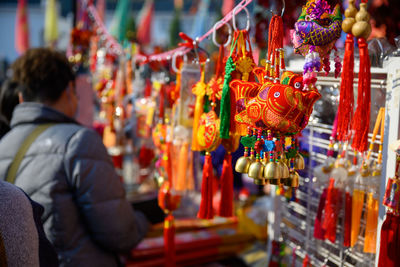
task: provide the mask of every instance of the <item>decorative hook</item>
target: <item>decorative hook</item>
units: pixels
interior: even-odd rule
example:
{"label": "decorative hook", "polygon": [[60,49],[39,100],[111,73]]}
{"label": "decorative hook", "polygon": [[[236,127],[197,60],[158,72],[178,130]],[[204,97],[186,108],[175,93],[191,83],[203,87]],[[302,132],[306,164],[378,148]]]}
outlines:
{"label": "decorative hook", "polygon": [[[282,0],[282,7],[281,12],[281,16],[282,18],[285,10],[285,0]],[[269,10],[272,14],[273,16],[275,14],[273,10],[271,9]]]}
{"label": "decorative hook", "polygon": [[[239,5],[235,7],[232,12],[232,20],[233,28],[236,32],[238,30],[236,26],[236,10],[242,6]],[[242,7],[242,8],[246,13],[247,20],[246,31],[248,31],[250,27],[250,15],[248,9],[246,7]]]}
{"label": "decorative hook", "polygon": [[224,47],[228,46],[231,41],[232,37],[232,28],[230,24],[228,23],[226,23],[226,26],[227,24],[229,30],[229,34],[227,42],[223,44],[218,44],[216,40],[216,33],[218,25],[223,24],[225,24],[222,21],[218,21],[214,26],[213,29],[213,33],[212,38],[213,42],[216,46],[220,46],[223,45]]}
{"label": "decorative hook", "polygon": [[[182,53],[175,52],[172,57],[171,67],[174,72],[177,73],[179,72],[179,70],[176,65],[176,60],[177,56],[182,56]],[[187,61],[187,55],[185,54],[183,54],[183,59],[186,64]]]}

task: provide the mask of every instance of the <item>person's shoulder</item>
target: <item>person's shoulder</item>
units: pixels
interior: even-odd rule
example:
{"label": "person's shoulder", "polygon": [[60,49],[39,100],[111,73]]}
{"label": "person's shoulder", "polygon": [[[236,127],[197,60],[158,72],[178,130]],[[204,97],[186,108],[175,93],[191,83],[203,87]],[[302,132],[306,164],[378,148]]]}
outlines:
{"label": "person's shoulder", "polygon": [[17,209],[21,207],[21,206],[26,207],[32,207],[28,198],[20,188],[14,185],[4,181],[0,181],[0,202],[3,203],[12,203],[12,207]]}
{"label": "person's shoulder", "polygon": [[77,125],[75,129],[75,132],[73,136],[72,137],[74,141],[79,141],[83,140],[83,141],[91,143],[96,142],[102,142],[100,135],[94,130],[84,126],[78,125]]}
{"label": "person's shoulder", "polygon": [[67,149],[69,153],[73,153],[78,154],[82,156],[88,155],[91,157],[95,156],[97,157],[103,158],[104,155],[105,157],[106,151],[101,137],[95,130],[82,126],[74,133],[74,135],[69,139]]}
{"label": "person's shoulder", "polygon": [[13,196],[17,196],[21,195],[25,197],[25,194],[16,186],[10,183],[0,180],[0,196],[9,195]]}

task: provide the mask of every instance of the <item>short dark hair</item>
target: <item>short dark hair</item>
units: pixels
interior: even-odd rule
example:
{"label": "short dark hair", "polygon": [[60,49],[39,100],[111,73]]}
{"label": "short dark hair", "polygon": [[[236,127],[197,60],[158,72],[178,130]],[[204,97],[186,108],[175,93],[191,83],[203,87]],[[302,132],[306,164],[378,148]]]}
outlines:
{"label": "short dark hair", "polygon": [[72,67],[64,54],[48,48],[33,48],[35,49],[30,49],[13,63],[11,67],[13,72],[13,80],[19,83],[24,101],[53,102],[58,100],[63,92],[67,87],[69,82],[75,80],[75,76]]}
{"label": "short dark hair", "polygon": [[18,83],[13,81],[7,80],[5,80],[1,87],[0,92],[0,111],[1,115],[5,118],[7,123],[10,123],[12,115],[14,109],[19,103],[19,96],[18,98],[19,87]]}

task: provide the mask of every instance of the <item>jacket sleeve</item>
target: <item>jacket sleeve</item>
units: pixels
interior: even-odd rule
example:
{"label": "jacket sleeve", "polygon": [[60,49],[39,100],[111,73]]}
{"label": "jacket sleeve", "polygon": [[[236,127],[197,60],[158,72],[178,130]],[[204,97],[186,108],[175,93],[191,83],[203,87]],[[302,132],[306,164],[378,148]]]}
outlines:
{"label": "jacket sleeve", "polygon": [[144,236],[148,229],[148,223],[145,217],[138,212],[134,212],[132,206],[125,198],[125,192],[122,184],[114,169],[112,162],[105,148],[99,135],[95,132],[86,128],[83,128],[73,135],[69,141],[67,147],[67,152],[65,156],[66,170],[70,185],[73,189],[79,210],[86,223],[92,237],[98,244],[107,249],[114,252],[124,252],[133,248]]}

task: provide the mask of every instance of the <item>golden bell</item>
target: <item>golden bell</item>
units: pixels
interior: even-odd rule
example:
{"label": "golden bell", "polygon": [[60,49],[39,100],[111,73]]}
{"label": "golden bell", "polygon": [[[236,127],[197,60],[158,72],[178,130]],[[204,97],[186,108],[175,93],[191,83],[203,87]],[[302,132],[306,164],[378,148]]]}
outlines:
{"label": "golden bell", "polygon": [[241,173],[248,173],[251,162],[252,163],[249,157],[241,156],[237,161],[235,165],[235,171]]}
{"label": "golden bell", "polygon": [[288,177],[284,179],[281,179],[281,183],[285,186],[291,187],[292,181],[293,180],[289,177]]}
{"label": "golden bell", "polygon": [[265,167],[263,177],[267,179],[268,179],[281,178],[279,177],[275,177],[275,176],[277,173],[277,164],[274,162],[268,162]]}
{"label": "golden bell", "polygon": [[291,185],[289,186],[294,187],[298,187],[299,185],[299,176],[297,172],[292,172],[290,175]]}
{"label": "golden bell", "polygon": [[259,185],[263,185],[267,184],[265,179],[254,179],[254,184]]}
{"label": "golden bell", "polygon": [[[272,185],[280,185],[281,184],[281,180],[279,179],[268,179],[268,182]],[[283,180],[285,180],[284,178]]]}
{"label": "golden bell", "polygon": [[303,170],[305,168],[305,164],[304,159],[300,154],[297,154],[294,160],[294,168],[298,170]]}
{"label": "golden bell", "polygon": [[283,178],[283,168],[281,166],[279,161],[275,162],[276,167],[275,169],[274,178],[278,179]]}
{"label": "golden bell", "polygon": [[249,169],[248,168],[248,173],[249,177],[253,178],[254,179],[263,179],[264,166],[260,161],[256,161],[252,163],[251,162]]}
{"label": "golden bell", "polygon": [[367,164],[363,164],[363,165],[360,171],[362,177],[366,177],[370,176],[370,172],[369,168]]}
{"label": "golden bell", "polygon": [[322,166],[322,170],[324,174],[325,173],[326,174],[331,172],[333,168],[333,165],[329,164],[331,165],[326,165]]}
{"label": "golden bell", "polygon": [[284,178],[289,178],[289,169],[286,164],[282,161],[278,161],[278,168],[282,169],[281,170],[281,178],[286,179]]}

